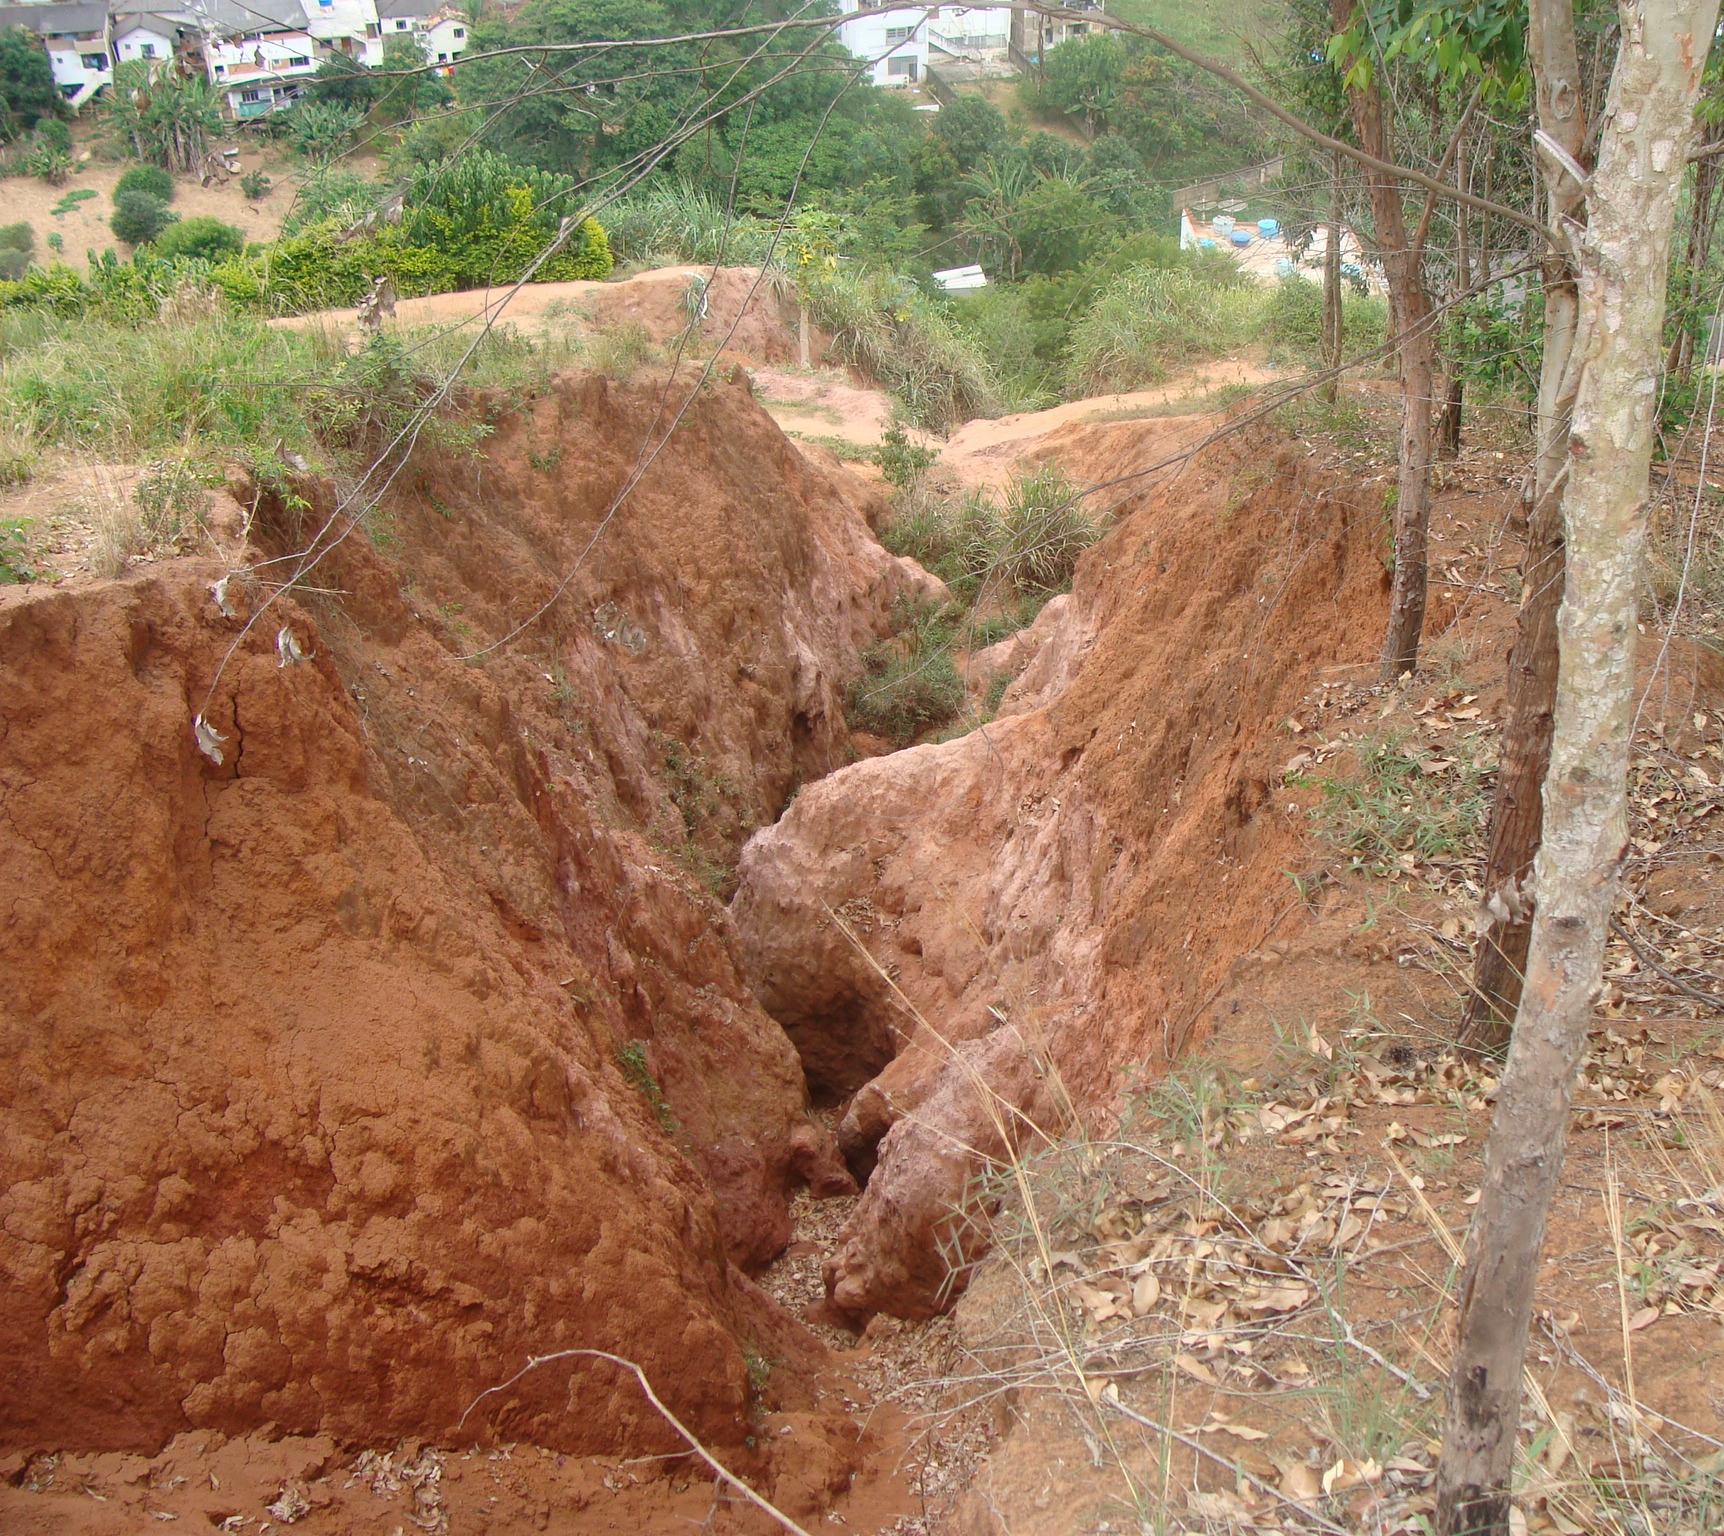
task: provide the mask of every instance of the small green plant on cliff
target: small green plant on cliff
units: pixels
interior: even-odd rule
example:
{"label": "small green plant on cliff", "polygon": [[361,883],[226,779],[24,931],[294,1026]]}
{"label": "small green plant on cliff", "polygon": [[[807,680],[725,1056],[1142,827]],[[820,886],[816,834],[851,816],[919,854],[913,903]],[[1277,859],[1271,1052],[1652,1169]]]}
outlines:
{"label": "small green plant on cliff", "polygon": [[862,656],[864,671],[851,685],[846,713],[852,728],[883,737],[897,745],[908,745],[926,732],[952,723],[963,709],[965,689],[950,653],[961,615],[951,607],[901,597],[893,602],[893,637],[869,647]]}
{"label": "small green plant on cliff", "polygon": [[884,477],[892,486],[902,489],[907,487],[935,463],[937,455],[934,451],[911,441],[903,424],[895,420],[885,428],[877,449],[877,461]]}
{"label": "small green plant on cliff", "polygon": [[673,1135],[681,1128],[648,1064],[646,1042],[638,1038],[619,1043],[616,1049],[616,1056],[625,1080],[644,1098],[664,1132]]}
{"label": "small green plant on cliff", "polygon": [[0,520],[0,585],[20,584],[34,579],[34,572],[29,563],[29,542],[25,524],[20,520]]}

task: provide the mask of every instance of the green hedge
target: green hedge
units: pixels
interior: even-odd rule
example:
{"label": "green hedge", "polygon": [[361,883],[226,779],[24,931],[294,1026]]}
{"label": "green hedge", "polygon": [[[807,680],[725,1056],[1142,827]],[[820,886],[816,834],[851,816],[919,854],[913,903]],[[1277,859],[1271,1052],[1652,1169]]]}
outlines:
{"label": "green hedge", "polygon": [[[389,227],[375,234],[341,239],[339,225],[329,220],[275,241],[213,260],[195,256],[161,257],[145,247],[125,262],[109,251],[93,259],[86,275],[61,262],[29,269],[16,281],[0,280],[0,306],[36,306],[68,311],[96,308],[116,318],[141,319],[153,316],[157,305],[182,281],[208,282],[222,291],[233,309],[294,313],[357,304],[375,277],[389,275],[404,298],[483,285],[476,272],[494,273],[489,282],[516,281],[543,246],[520,230],[500,230],[476,253],[450,253],[433,246],[410,243],[402,228]],[[590,218],[577,227],[568,244],[534,273],[534,281],[598,279],[608,276],[613,264],[605,230]]]}

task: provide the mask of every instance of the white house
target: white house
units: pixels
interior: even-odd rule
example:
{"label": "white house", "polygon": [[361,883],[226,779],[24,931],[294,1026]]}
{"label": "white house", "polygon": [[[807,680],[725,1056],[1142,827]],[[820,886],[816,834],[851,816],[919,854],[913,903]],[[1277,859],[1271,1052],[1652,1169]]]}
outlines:
{"label": "white house", "polygon": [[117,62],[157,61],[171,59],[177,51],[179,33],[183,25],[163,14],[116,12],[113,17],[112,51]]}
{"label": "white house", "polygon": [[377,9],[384,37],[399,36],[416,36],[429,60],[443,66],[451,65],[467,49],[469,23],[465,14],[446,0],[378,0]]}
{"label": "white house", "polygon": [[320,46],[320,59],[338,53],[369,67],[375,67],[382,62],[382,39],[377,7],[372,0],[299,0],[306,30]]}
{"label": "white house", "polygon": [[332,49],[313,38],[301,0],[193,0],[186,13],[203,31],[203,55],[209,77],[222,93],[228,110],[237,119],[255,118],[291,104]]}
{"label": "white house", "polygon": [[47,50],[56,86],[75,109],[92,99],[111,79],[111,24],[107,5],[99,0],[77,0],[73,3],[34,3],[0,5],[0,26],[20,26],[38,34]]}
{"label": "white house", "polygon": [[840,11],[844,18],[836,32],[840,41],[856,59],[870,61],[873,83],[884,86],[912,86],[924,77],[928,60],[927,11],[907,8],[871,8],[861,5],[859,0],[840,0]]}
{"label": "white house", "polygon": [[1009,9],[984,6],[942,6],[927,27],[931,47],[954,57],[975,60],[1004,56],[1008,49],[1012,14]]}

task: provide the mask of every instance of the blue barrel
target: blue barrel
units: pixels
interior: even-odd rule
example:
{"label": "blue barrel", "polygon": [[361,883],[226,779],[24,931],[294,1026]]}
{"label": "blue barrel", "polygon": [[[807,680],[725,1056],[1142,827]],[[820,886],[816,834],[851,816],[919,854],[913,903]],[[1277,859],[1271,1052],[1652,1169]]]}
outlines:
{"label": "blue barrel", "polygon": [[1284,279],[1293,276],[1294,268],[1292,260],[1285,256],[1277,259],[1274,270],[1277,277]]}
{"label": "blue barrel", "polygon": [[1266,239],[1273,238],[1279,234],[1279,222],[1272,218],[1265,218],[1258,221],[1256,226],[1260,236]]}
{"label": "blue barrel", "polygon": [[1235,228],[1228,237],[1235,247],[1245,247],[1250,245],[1252,237],[1249,231]]}
{"label": "blue barrel", "polygon": [[1198,238],[1197,245],[1200,250],[1213,250],[1217,248],[1216,241],[1208,236]]}

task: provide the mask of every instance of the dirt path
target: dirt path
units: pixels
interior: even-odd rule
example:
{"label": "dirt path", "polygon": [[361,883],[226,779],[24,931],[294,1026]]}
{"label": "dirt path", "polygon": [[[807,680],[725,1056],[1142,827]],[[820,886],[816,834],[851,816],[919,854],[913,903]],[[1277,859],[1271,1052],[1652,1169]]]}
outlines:
{"label": "dirt path", "polygon": [[[121,174],[136,162],[108,163],[89,158],[82,161],[65,184],[56,188],[36,178],[21,176],[0,177],[0,223],[27,222],[35,234],[35,259],[43,265],[56,258],[80,269],[87,268],[89,252],[129,251],[113,234],[108,222],[113,213],[112,191]],[[267,197],[254,202],[243,196],[237,177],[224,186],[204,188],[193,178],[177,177],[172,209],[181,217],[212,216],[243,229],[249,242],[275,239],[299,189],[275,151],[260,152],[246,143],[238,154],[243,173],[261,169],[270,173],[274,183]],[[77,200],[67,211],[56,215],[53,210],[81,191],[96,194]],[[52,233],[60,235],[63,249],[57,258],[47,240]]]}
{"label": "dirt path", "polygon": [[1074,401],[1040,411],[971,421],[954,433],[941,451],[940,463],[968,486],[1000,485],[1038,442],[1064,427],[1173,415],[1198,414],[1215,409],[1221,402],[1218,392],[1233,387],[1249,387],[1272,381],[1277,373],[1252,358],[1229,358],[1202,365],[1153,388]]}

